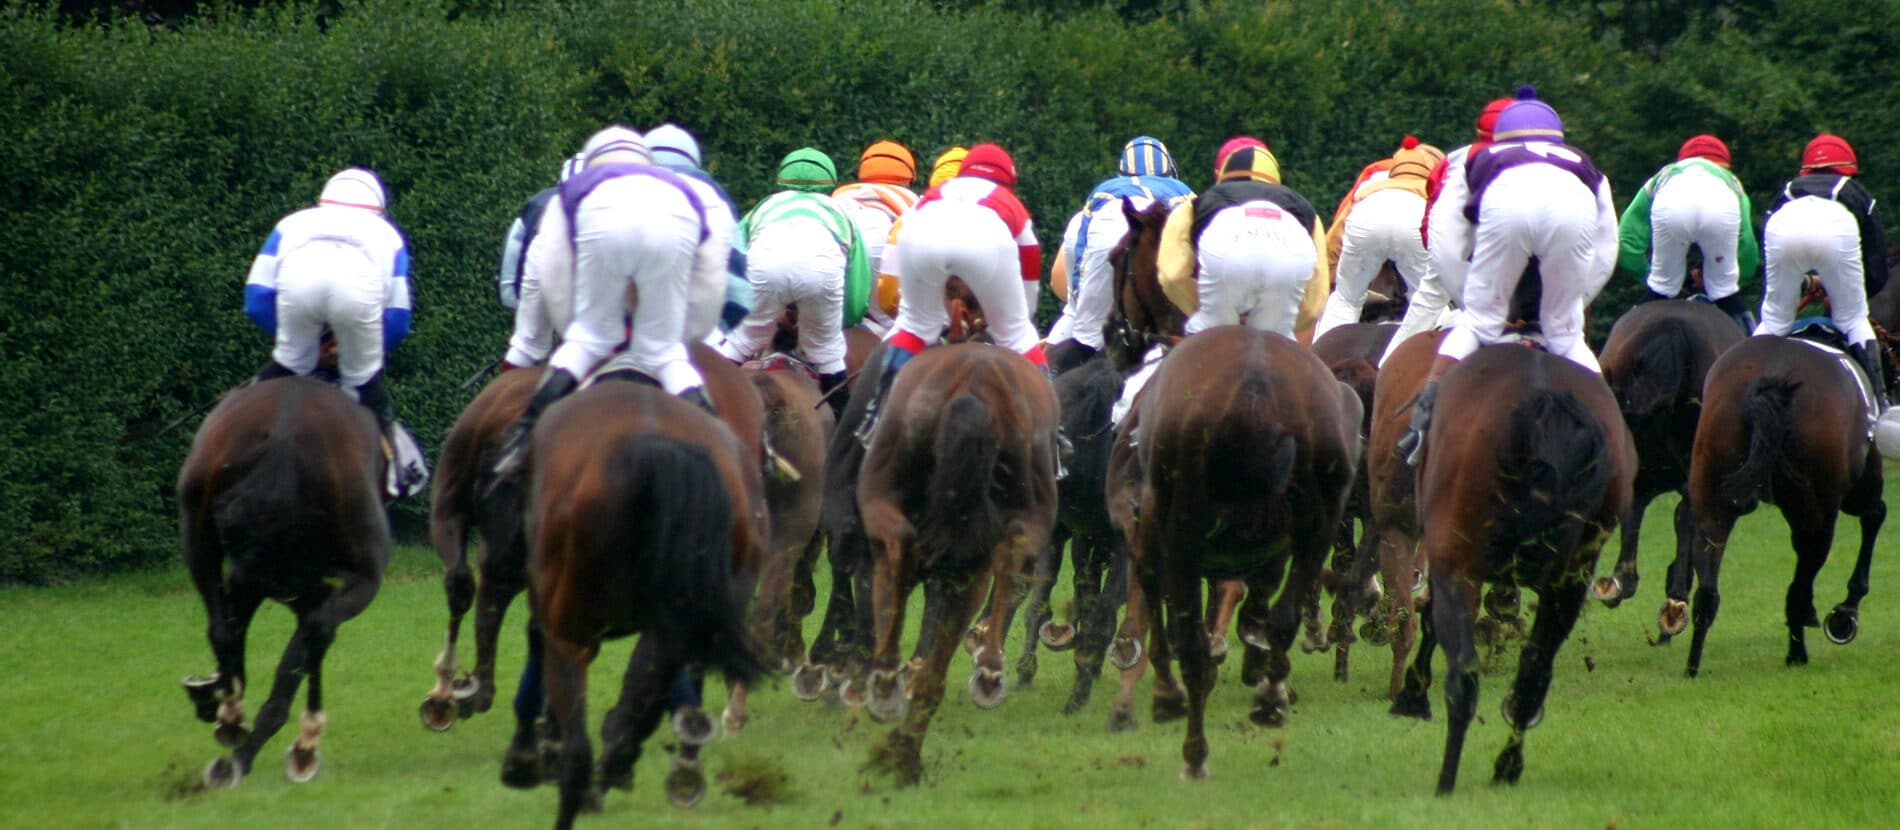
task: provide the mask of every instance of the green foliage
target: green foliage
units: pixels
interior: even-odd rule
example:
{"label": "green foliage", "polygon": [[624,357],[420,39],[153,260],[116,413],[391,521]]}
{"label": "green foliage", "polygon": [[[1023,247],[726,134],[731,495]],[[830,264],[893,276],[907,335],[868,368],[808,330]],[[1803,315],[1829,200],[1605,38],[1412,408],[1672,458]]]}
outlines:
{"label": "green foliage", "polygon": [[[678,122],[701,135],[709,167],[743,204],[767,195],[778,158],[806,144],[830,153],[847,176],[865,143],[895,137],[926,162],[947,146],[997,140],[1017,156],[1024,196],[1048,248],[1089,187],[1112,173],[1121,142],[1140,132],[1164,138],[1191,184],[1209,183],[1212,149],[1232,134],[1254,133],[1272,144],[1292,185],[1329,209],[1361,169],[1410,133],[1449,149],[1466,141],[1481,104],[1530,82],[1565,115],[1573,142],[1591,152],[1625,199],[1694,132],[1716,132],[1732,144],[1736,169],[1763,209],[1815,130],[1835,130],[1855,143],[1877,196],[1900,151],[1880,138],[1900,133],[1886,56],[1900,47],[1900,1],[1862,4],[1848,22],[1825,0],[1699,3],[1679,15],[1655,3],[1597,3],[1585,11],[1522,0],[1371,0],[1346,5],[1275,1],[934,3],[923,0],[689,0],[679,3],[506,3],[495,0],[367,0],[209,8],[177,25],[71,25],[34,3],[0,9],[0,200],[8,215],[0,239],[0,383],[11,391],[0,408],[0,581],[47,581],[78,572],[150,563],[174,555],[170,486],[196,420],[163,430],[260,366],[270,346],[240,314],[241,285],[251,255],[277,218],[311,202],[326,176],[351,163],[373,166],[392,187],[391,215],[409,232],[416,266],[416,334],[391,358],[392,387],[403,417],[432,448],[473,393],[459,384],[502,352],[510,320],[491,297],[495,252],[506,221],[598,124]],[[1641,288],[1619,279],[1591,311],[1598,337]]]}

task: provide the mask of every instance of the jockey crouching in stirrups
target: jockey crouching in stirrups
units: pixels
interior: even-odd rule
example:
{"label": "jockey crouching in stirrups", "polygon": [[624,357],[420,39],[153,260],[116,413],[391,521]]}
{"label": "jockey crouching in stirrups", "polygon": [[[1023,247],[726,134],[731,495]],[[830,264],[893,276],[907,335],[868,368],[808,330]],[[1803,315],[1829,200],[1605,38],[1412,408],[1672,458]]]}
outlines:
{"label": "jockey crouching in stirrups", "polygon": [[884,350],[884,364],[857,437],[867,445],[900,367],[939,339],[948,325],[944,288],[951,277],[962,278],[983,308],[994,343],[1018,353],[1047,372],[1049,367],[1029,315],[1039,290],[1041,255],[1028,211],[1013,192],[1018,180],[1016,167],[1007,152],[995,144],[980,144],[970,149],[958,176],[930,189],[904,218],[902,230],[885,254],[888,261],[895,252],[894,265],[902,286],[898,314]]}
{"label": "jockey crouching in stirrups", "polygon": [[[702,202],[710,208],[716,203],[725,206],[724,213],[714,210],[708,217],[708,224],[716,227],[713,233],[732,238],[739,213],[730,195],[703,167],[699,142],[682,127],[669,123],[656,127],[644,137],[654,164],[677,174],[700,195]],[[688,335],[710,331],[707,317],[716,316],[718,331],[723,332],[736,327],[749,312],[753,299],[752,287],[747,277],[745,252],[735,244],[729,247],[723,295],[719,294],[719,284],[709,277],[694,282],[689,299]]]}
{"label": "jockey crouching in stirrups", "polygon": [[[910,150],[895,141],[881,140],[867,146],[860,156],[857,181],[837,188],[832,195],[844,212],[859,229],[874,276],[884,274],[883,255],[897,219],[915,204],[918,197],[911,187],[916,178],[916,161]],[[888,331],[893,321],[892,313],[880,301],[872,301],[866,308],[866,324],[881,336]]]}
{"label": "jockey crouching in stirrups", "polygon": [[1400,150],[1394,154],[1383,178],[1367,181],[1350,193],[1328,232],[1329,251],[1336,239],[1339,254],[1335,268],[1335,286],[1314,332],[1314,341],[1337,326],[1359,322],[1369,286],[1385,262],[1391,261],[1414,298],[1431,274],[1429,259],[1421,234],[1426,208],[1426,182],[1432,170],[1445,155],[1435,147],[1420,144],[1416,138],[1407,135]]}
{"label": "jockey crouching in stirrups", "polygon": [[1620,248],[1618,267],[1627,273],[1646,274],[1646,300],[1675,299],[1683,290],[1691,244],[1702,249],[1702,293],[1749,333],[1755,328],[1749,310],[1738,293],[1741,278],[1753,273],[1760,266],[1760,252],[1753,226],[1751,200],[1729,167],[1730,154],[1726,144],[1712,135],[1698,135],[1687,140],[1680,148],[1678,161],[1666,166],[1648,180],[1626,208],[1619,224]]}
{"label": "jockey crouching in stirrups", "polygon": [[385,357],[409,334],[411,313],[410,257],[403,234],[385,215],[386,195],[381,181],[369,169],[349,168],[334,175],[323,188],[317,205],[280,219],[252,264],[245,289],[244,310],[275,342],[271,361],[255,376],[258,382],[280,377],[310,375],[318,366],[325,327],[335,338],[340,386],[374,414],[393,465],[386,489],[395,498],[415,492],[428,476],[419,451],[395,421],[393,400],[384,381]]}
{"label": "jockey crouching in stirrups", "polygon": [[856,225],[828,195],[837,182],[831,159],[813,148],[803,148],[787,155],[780,164],[777,183],[786,189],[763,200],[740,222],[736,244],[746,250],[747,274],[755,296],[749,315],[716,348],[735,363],[756,359],[770,345],[785,307],[795,304],[799,310],[799,348],[819,376],[819,386],[840,416],[846,396],[831,393],[846,380],[844,327],[861,319],[873,278],[863,238]]}
{"label": "jockey crouching in stirrups", "polygon": [[[494,473],[499,477],[511,477],[524,464],[529,434],[541,414],[598,368],[652,379],[669,393],[714,412],[685,344],[708,333],[690,331],[689,320],[704,317],[708,326],[718,313],[693,314],[690,304],[694,285],[720,286],[713,293],[723,294],[732,226],[718,222],[726,213],[716,204],[709,205],[689,180],[653,164],[638,132],[614,125],[594,134],[583,151],[586,169],[560,186],[559,210],[548,209],[532,246],[508,362],[519,367],[538,363],[550,350],[553,330],[561,330],[562,340],[520,421],[508,432]],[[628,309],[629,288],[638,295],[637,306]],[[626,320],[632,315],[630,338]]]}
{"label": "jockey crouching in stirrups", "polygon": [[1439,198],[1465,207],[1447,223],[1433,222],[1434,254],[1470,259],[1461,292],[1464,309],[1461,320],[1444,338],[1412,412],[1409,432],[1400,439],[1397,449],[1416,465],[1441,380],[1454,364],[1481,347],[1504,339],[1511,298],[1532,256],[1538,259],[1543,286],[1539,322],[1548,350],[1600,375],[1602,370],[1584,337],[1584,308],[1611,276],[1617,253],[1617,222],[1608,181],[1583,152],[1563,143],[1562,119],[1526,85],[1498,118],[1494,143],[1470,154],[1463,175],[1448,179]]}

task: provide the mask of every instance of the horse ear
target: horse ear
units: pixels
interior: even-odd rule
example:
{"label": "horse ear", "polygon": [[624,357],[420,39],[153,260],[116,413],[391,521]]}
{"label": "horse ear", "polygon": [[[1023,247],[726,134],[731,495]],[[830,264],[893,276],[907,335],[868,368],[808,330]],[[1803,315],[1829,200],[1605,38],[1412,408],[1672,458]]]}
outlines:
{"label": "horse ear", "polygon": [[1129,226],[1134,227],[1140,224],[1141,211],[1137,209],[1131,199],[1127,197],[1121,197],[1120,201],[1122,210]]}

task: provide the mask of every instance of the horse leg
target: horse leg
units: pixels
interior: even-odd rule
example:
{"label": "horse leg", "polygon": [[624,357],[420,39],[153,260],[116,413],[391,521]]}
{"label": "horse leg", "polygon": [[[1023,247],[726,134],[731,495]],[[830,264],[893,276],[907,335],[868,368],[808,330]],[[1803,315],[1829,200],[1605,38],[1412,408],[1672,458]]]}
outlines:
{"label": "horse leg", "polygon": [[[1150,657],[1141,643],[1148,638],[1150,624],[1144,590],[1140,577],[1128,579],[1127,588],[1126,613],[1107,656],[1121,671],[1119,687],[1112,704],[1108,727],[1111,732],[1131,731],[1138,725],[1133,713],[1133,698],[1136,688],[1149,669]],[[1129,570],[1134,571],[1136,567],[1131,561]]]}
{"label": "horse leg", "polygon": [[307,626],[310,630],[305,643],[305,671],[308,677],[306,709],[300,724],[300,734],[286,754],[286,775],[294,783],[306,783],[316,776],[320,767],[319,746],[321,733],[327,721],[322,701],[322,664],[342,622],[355,617],[364,610],[380,588],[381,577],[379,572],[374,574],[357,574],[307,613],[300,615],[300,628]]}
{"label": "horse leg", "polygon": [[1446,747],[1436,790],[1438,795],[1447,795],[1454,791],[1466,733],[1475,713],[1479,691],[1479,663],[1476,651],[1474,626],[1479,596],[1478,587],[1466,578],[1434,569],[1431,576],[1433,622],[1436,633],[1442,639],[1447,658],[1447,669],[1445,694],[1448,726]]}
{"label": "horse leg", "polygon": [[1186,710],[1187,722],[1182,751],[1184,766],[1181,774],[1182,780],[1201,780],[1207,777],[1208,745],[1204,730],[1206,702],[1216,677],[1217,670],[1202,619],[1202,592],[1198,575],[1175,568],[1163,577],[1167,609],[1166,626],[1178,647],[1182,676],[1186,686]]}
{"label": "horse leg", "polygon": [[914,587],[913,565],[906,552],[908,521],[899,514],[895,505],[881,504],[877,507],[893,514],[878,524],[867,523],[868,527],[902,528],[889,531],[873,542],[874,554],[871,563],[869,602],[875,624],[875,649],[871,657],[867,709],[875,720],[888,721],[903,717],[908,698],[898,664],[907,601]]}
{"label": "horse leg", "polygon": [[445,567],[443,584],[449,613],[449,618],[445,646],[432,666],[437,680],[418,709],[424,726],[433,731],[447,731],[456,719],[456,675],[460,672],[457,657],[457,642],[464,617],[475,601],[477,589],[473,573],[466,559],[466,521],[459,516],[445,521],[437,532],[436,549]]}
{"label": "horse leg", "polygon": [[801,553],[794,568],[789,594],[788,616],[781,646],[790,663],[786,666],[787,670],[803,664],[806,653],[806,644],[803,633],[803,622],[815,609],[816,603],[815,568],[818,555],[823,547],[825,537],[820,533],[815,532]]}
{"label": "horse leg", "polygon": [[1691,562],[1698,584],[1695,591],[1693,610],[1693,632],[1686,673],[1691,678],[1698,676],[1707,634],[1716,617],[1720,603],[1718,576],[1727,538],[1732,528],[1733,518],[1725,518],[1715,525],[1702,524]]}
{"label": "horse leg", "polygon": [[233,787],[251,771],[255,757],[264,742],[273,737],[286,721],[292,700],[308,669],[308,649],[315,627],[304,608],[299,607],[299,622],[288,642],[279,663],[269,696],[257,713],[252,729],[234,749],[231,755],[215,759],[203,774],[206,787]]}
{"label": "horse leg", "polygon": [[207,633],[218,669],[212,678],[187,677],[185,681],[186,688],[196,707],[199,720],[216,723],[214,738],[222,747],[233,748],[247,741],[251,731],[245,725],[245,716],[242,703],[247,684],[246,651],[248,629],[263,598],[247,586],[232,586],[229,591],[218,584],[206,604],[210,620]]}
{"label": "horse leg", "polygon": [[1870,590],[1869,573],[1875,539],[1885,519],[1887,508],[1876,492],[1869,504],[1860,509],[1861,540],[1854,569],[1849,579],[1846,599],[1832,610],[1826,619],[1824,631],[1831,642],[1844,645],[1856,638],[1858,631],[1858,605]]}
{"label": "horse leg", "polygon": [[572,642],[547,634],[544,638],[546,651],[545,677],[549,710],[562,733],[559,787],[560,795],[556,830],[569,830],[582,807],[593,801],[593,753],[586,727],[586,676],[588,667],[598,652],[598,646]]}
{"label": "horse leg", "polygon": [[1819,626],[1813,602],[1813,582],[1828,558],[1838,511],[1833,506],[1816,504],[1816,499],[1809,497],[1782,497],[1782,507],[1789,520],[1796,557],[1795,571],[1787,592],[1784,611],[1789,637],[1786,664],[1792,666],[1807,665],[1808,657],[1805,641],[1805,628]]}
{"label": "horse leg", "polygon": [[[1229,633],[1242,601],[1247,595],[1247,586],[1243,581],[1236,579],[1215,581],[1210,587],[1214,596],[1212,612],[1207,615],[1204,636],[1207,643],[1207,653],[1216,666],[1224,663],[1229,649]],[[1243,643],[1247,640],[1249,632],[1243,622]]]}
{"label": "horse leg", "polygon": [[[1523,771],[1522,747],[1525,733],[1540,722],[1551,679],[1554,658],[1571,631],[1584,603],[1588,586],[1580,581],[1574,584],[1561,584],[1541,593],[1542,602],[1529,637],[1520,654],[1519,668],[1510,694],[1504,699],[1502,715],[1512,731],[1507,744],[1494,765],[1494,782],[1516,784]],[[1589,553],[1585,558],[1593,560],[1596,553]],[[1594,545],[1602,545],[1601,537]]]}
{"label": "horse leg", "polygon": [[501,781],[507,787],[519,789],[533,788],[544,782],[554,771],[544,757],[542,722],[546,704],[544,660],[546,643],[538,623],[531,618],[524,628],[527,649],[512,708],[516,718],[516,727],[502,764]]}
{"label": "horse leg", "polygon": [[842,558],[835,546],[828,558],[831,572],[830,589],[820,629],[812,641],[806,660],[794,670],[791,678],[793,694],[800,700],[813,701],[819,699],[827,685],[841,684],[844,678],[840,661],[841,641],[847,642],[855,636],[853,629],[856,613],[853,593],[854,579],[852,572],[843,567]]}
{"label": "horse leg", "polygon": [[[1398,701],[1407,683],[1408,660],[1417,637],[1422,609],[1415,608],[1413,587],[1417,580],[1416,540],[1410,535],[1394,528],[1381,528],[1380,533],[1380,570],[1385,589],[1386,610],[1384,628],[1392,650],[1392,665],[1388,695]],[[1408,703],[1406,714],[1420,716],[1420,703],[1424,714],[1429,714],[1429,703],[1422,697],[1428,682],[1418,687],[1419,697]],[[1400,714],[1396,704],[1394,714]]]}
{"label": "horse leg", "polygon": [[[979,708],[991,709],[1001,705],[1007,692],[1004,671],[1007,620],[1016,608],[1016,599],[1024,596],[1028,587],[1022,577],[1022,564],[1037,555],[1030,548],[1032,538],[1047,538],[1048,533],[1034,534],[1018,523],[1011,534],[991,552],[992,598],[1002,598],[1002,605],[993,604],[989,626],[984,645],[973,658],[975,665],[970,684],[972,699]],[[1030,635],[1026,639],[1033,643],[1034,637]]]}
{"label": "horse leg", "polygon": [[602,790],[612,788],[631,791],[635,765],[641,753],[642,742],[656,729],[670,702],[665,692],[679,675],[682,664],[674,655],[662,653],[663,645],[656,636],[641,636],[636,644],[623,677],[619,700],[606,712],[601,728],[602,747],[595,780]]}
{"label": "horse leg", "polygon": [[[1640,532],[1647,507],[1662,490],[1658,488],[1639,486],[1634,493],[1630,505],[1621,522],[1621,546],[1612,576],[1596,578],[1592,588],[1595,598],[1609,608],[1615,608],[1635,594],[1639,580],[1638,563]],[[1686,508],[1686,498],[1682,504]]]}
{"label": "horse leg", "polygon": [[[1113,618],[1114,606],[1108,599],[1116,588],[1114,576],[1108,572],[1114,568],[1113,563],[1103,561],[1104,554],[1112,549],[1094,537],[1074,536],[1070,542],[1074,568],[1073,574],[1075,627],[1073,635],[1075,678],[1070,696],[1063,709],[1064,714],[1075,714],[1085,706],[1092,692],[1093,683],[1099,676]],[[1125,583],[1119,588],[1125,596]]]}
{"label": "horse leg", "polygon": [[[1024,651],[1017,664],[1018,686],[1026,690],[1031,688],[1039,667],[1037,651],[1039,645],[1049,645],[1052,651],[1063,649],[1073,644],[1074,630],[1072,624],[1059,634],[1050,603],[1054,583],[1059,577],[1064,550],[1070,539],[1065,531],[1056,529],[1035,559],[1031,578],[1020,593],[1012,592],[1012,596],[1023,596],[1024,603],[1021,609],[1024,622]],[[1044,642],[1044,636],[1049,636],[1053,642]]]}
{"label": "horse leg", "polygon": [[495,678],[499,639],[508,608],[525,589],[526,552],[516,545],[516,550],[505,562],[484,565],[482,583],[476,588],[475,609],[476,665],[472,678],[467,679],[455,689],[455,697],[465,705],[463,716],[490,711],[498,690]]}
{"label": "horse leg", "polygon": [[931,721],[944,696],[947,669],[963,638],[964,627],[975,614],[976,606],[985,597],[977,588],[988,581],[987,569],[965,582],[943,584],[941,592],[942,602],[951,612],[952,618],[934,628],[922,667],[914,674],[903,722],[891,730],[881,744],[873,748],[871,765],[890,772],[900,786],[914,786],[921,782],[922,772],[921,747]]}
{"label": "horse leg", "polygon": [[[1158,724],[1182,718],[1186,715],[1186,693],[1174,676],[1171,664],[1173,647],[1170,642],[1169,618],[1163,615],[1164,599],[1161,575],[1155,569],[1146,569],[1139,575],[1148,639],[1148,666],[1155,674],[1151,705],[1151,719]],[[1205,637],[1204,630],[1198,629],[1190,633],[1197,637]]]}

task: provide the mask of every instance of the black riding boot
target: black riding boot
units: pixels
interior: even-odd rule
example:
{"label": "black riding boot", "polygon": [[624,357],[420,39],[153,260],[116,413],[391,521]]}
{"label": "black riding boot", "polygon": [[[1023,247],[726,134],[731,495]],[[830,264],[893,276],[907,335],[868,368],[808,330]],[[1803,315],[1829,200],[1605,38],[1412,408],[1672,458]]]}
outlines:
{"label": "black riding boot", "polygon": [[693,404],[719,419],[720,414],[705,390],[704,385],[698,385],[684,390],[676,396],[680,399]]}
{"label": "black riding boot", "polygon": [[1637,300],[1637,304],[1641,304],[1654,301],[1675,299],[1674,297],[1662,294],[1645,285],[1643,296]]}
{"label": "black riding boot", "polygon": [[849,395],[843,387],[847,380],[847,373],[843,369],[837,372],[820,375],[818,379],[820,389],[824,398],[833,409],[835,421],[841,421],[845,407],[849,399]]}
{"label": "black riding boot", "polygon": [[881,414],[881,410],[894,383],[895,376],[901,367],[914,357],[910,352],[887,344],[884,351],[882,371],[878,373],[869,403],[863,412],[863,419],[854,434],[861,444],[868,447]]}
{"label": "black riding boot", "polygon": [[1729,315],[1743,330],[1745,336],[1752,336],[1756,326],[1755,316],[1752,310],[1739,294],[1735,294],[1713,301],[1715,306]]}
{"label": "black riding boot", "polygon": [[520,418],[505,435],[501,443],[501,452],[493,470],[496,479],[510,478],[518,473],[525,462],[529,437],[536,422],[546,408],[578,387],[579,381],[572,373],[559,369],[550,369],[537,387],[535,393]]}
{"label": "black riding boot", "polygon": [[1430,424],[1441,379],[1457,361],[1441,355],[1437,357],[1428,373],[1427,379],[1414,403],[1408,426],[1408,430],[1397,442],[1396,449],[1409,465],[1416,467],[1421,460],[1425,437]]}
{"label": "black riding boot", "polygon": [[358,401],[375,416],[380,431],[393,450],[395,446],[393,400],[384,381],[384,375],[380,370],[363,384],[357,387]]}
{"label": "black riding boot", "polygon": [[273,359],[260,369],[252,383],[260,383],[278,378],[296,376],[295,372],[279,363]]}
{"label": "black riding boot", "polygon": [[1866,374],[1874,392],[1876,416],[1885,412],[1888,406],[1884,370],[1875,341],[1867,341],[1848,346],[1848,351],[1858,363]]}

